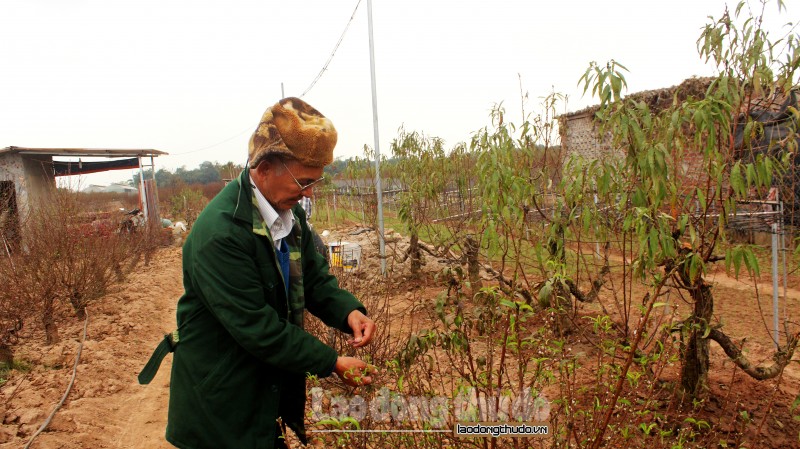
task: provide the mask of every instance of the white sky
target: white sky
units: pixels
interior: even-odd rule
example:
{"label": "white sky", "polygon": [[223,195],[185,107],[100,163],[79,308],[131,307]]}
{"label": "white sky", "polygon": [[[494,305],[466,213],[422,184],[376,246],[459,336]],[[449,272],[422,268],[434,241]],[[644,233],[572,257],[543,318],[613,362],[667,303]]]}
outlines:
{"label": "white sky", "polygon": [[[196,167],[204,161],[245,163],[248,139],[265,108],[279,100],[283,81],[286,96],[300,95],[323,67],[358,0],[306,0],[302,1],[206,0],[2,0],[0,10],[0,146],[53,147],[155,148],[172,154],[156,159],[156,168]],[[531,99],[526,109],[534,109],[540,98],[553,90],[569,95],[567,110],[573,111],[597,102],[583,95],[576,83],[592,60],[603,63],[612,58],[628,66],[629,93],[672,86],[691,76],[714,74],[697,56],[696,41],[709,16],[722,16],[725,0],[637,0],[493,1],[373,0],[373,13],[381,153],[388,156],[399,126],[444,138],[448,146],[469,139],[470,133],[488,124],[491,105],[503,101],[511,121],[520,122],[520,90],[518,73]],[[339,133],[336,157],[362,155],[363,144],[374,145],[367,26],[367,1],[363,0],[347,33],[328,70],[304,99],[332,119]],[[104,184],[129,177],[129,170],[87,176],[83,182]],[[773,2],[767,8],[776,23],[797,22],[798,10],[792,5],[780,17]]]}

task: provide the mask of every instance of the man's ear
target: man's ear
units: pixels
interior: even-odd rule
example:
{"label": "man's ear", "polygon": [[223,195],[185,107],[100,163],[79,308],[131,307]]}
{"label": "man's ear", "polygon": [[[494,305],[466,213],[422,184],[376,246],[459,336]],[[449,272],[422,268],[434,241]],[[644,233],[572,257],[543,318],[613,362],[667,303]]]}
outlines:
{"label": "man's ear", "polygon": [[255,167],[251,168],[258,176],[262,177],[266,175],[267,173],[271,168],[271,166],[269,162],[265,160],[260,160]]}

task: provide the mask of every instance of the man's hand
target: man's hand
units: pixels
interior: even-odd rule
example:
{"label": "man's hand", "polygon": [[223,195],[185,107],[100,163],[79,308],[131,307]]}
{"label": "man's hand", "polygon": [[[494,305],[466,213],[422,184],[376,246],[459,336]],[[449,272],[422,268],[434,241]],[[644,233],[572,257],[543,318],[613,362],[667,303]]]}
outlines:
{"label": "man's hand", "polygon": [[357,348],[364,346],[370,341],[375,332],[376,328],[374,321],[373,321],[358,310],[354,310],[347,316],[347,322],[353,333],[353,339],[348,340],[348,342],[352,347]]}
{"label": "man's hand", "polygon": [[353,357],[338,357],[336,363],[334,370],[336,373],[347,385],[354,386],[368,385],[372,383],[372,378],[369,374],[377,373],[377,368]]}

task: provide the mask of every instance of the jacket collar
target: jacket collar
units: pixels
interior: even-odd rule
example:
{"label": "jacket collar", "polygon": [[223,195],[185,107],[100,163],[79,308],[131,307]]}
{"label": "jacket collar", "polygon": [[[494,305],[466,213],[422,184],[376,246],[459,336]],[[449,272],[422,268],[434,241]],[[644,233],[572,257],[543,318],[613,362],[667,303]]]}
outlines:
{"label": "jacket collar", "polygon": [[239,186],[236,207],[234,211],[234,218],[241,220],[252,225],[253,221],[252,204],[252,189],[253,187],[249,179],[249,169],[246,167],[240,174],[236,181]]}
{"label": "jacket collar", "polygon": [[[246,167],[239,176],[236,181],[239,185],[237,201],[237,205],[233,213],[234,218],[251,225],[254,233],[272,239],[269,229],[260,212],[257,205],[254,192],[254,187],[250,180],[249,171]],[[293,218],[292,223],[293,230],[296,231],[300,228],[295,212],[292,211]]]}

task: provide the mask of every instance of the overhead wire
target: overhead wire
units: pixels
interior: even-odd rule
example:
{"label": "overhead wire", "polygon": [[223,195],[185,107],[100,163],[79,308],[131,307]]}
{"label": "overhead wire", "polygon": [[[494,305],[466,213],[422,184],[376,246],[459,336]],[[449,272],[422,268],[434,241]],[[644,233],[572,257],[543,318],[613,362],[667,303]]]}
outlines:
{"label": "overhead wire", "polygon": [[325,63],[320,71],[317,75],[313,80],[309,86],[299,97],[302,98],[314,87],[317,82],[322,76],[327,69],[329,65],[333,59],[340,45],[354,18],[360,4],[362,0],[358,0],[356,5],[351,16],[331,53],[328,59]]}
{"label": "overhead wire", "polygon": [[[351,24],[360,5],[361,0],[358,0],[356,5],[344,29],[334,47],[329,57],[317,75],[299,97],[301,98],[307,94],[315,85],[327,70],[344,38]],[[250,125],[247,128],[228,138],[210,145],[188,151],[177,153],[171,153],[170,156],[175,156],[189,154],[209,149],[228,142],[240,136],[246,132],[252,129]]]}
{"label": "overhead wire", "polygon": [[220,145],[236,138],[240,136],[246,132],[252,129],[252,126],[248,126],[248,127],[234,135],[230,137],[216,143],[207,146],[192,150],[184,152],[176,153],[171,153],[172,156],[183,155],[197,152],[205,150]]}

